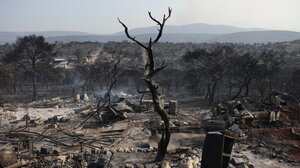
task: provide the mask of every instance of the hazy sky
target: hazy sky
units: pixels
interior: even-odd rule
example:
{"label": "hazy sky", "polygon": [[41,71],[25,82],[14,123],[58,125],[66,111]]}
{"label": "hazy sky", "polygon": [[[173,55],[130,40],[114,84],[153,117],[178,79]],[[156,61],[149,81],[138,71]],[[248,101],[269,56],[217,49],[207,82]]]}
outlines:
{"label": "hazy sky", "polygon": [[123,30],[121,26],[117,21],[118,17],[131,28],[150,26],[156,25],[148,19],[147,11],[151,11],[156,18],[161,18],[164,13],[166,13],[169,6],[173,9],[172,17],[167,24],[178,25],[196,23],[223,24],[251,28],[283,29],[287,30],[300,31],[300,0],[0,0],[0,31],[39,31],[58,30],[81,31],[101,34],[112,33]]}

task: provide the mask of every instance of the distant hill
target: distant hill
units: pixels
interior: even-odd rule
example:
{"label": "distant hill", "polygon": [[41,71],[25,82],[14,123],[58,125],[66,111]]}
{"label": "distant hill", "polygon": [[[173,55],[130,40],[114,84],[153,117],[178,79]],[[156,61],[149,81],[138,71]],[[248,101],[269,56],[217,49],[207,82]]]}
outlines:
{"label": "distant hill", "polygon": [[[47,41],[52,42],[58,41],[67,42],[74,41],[85,42],[83,41],[99,42],[118,41],[118,42],[123,41],[128,41],[128,38],[124,35],[95,35],[91,36],[64,36],[50,37],[46,38]],[[206,42],[212,39],[219,37],[219,35],[209,34],[186,34],[180,33],[182,34],[176,33],[172,34],[168,33],[163,33],[162,38],[161,37],[160,42],[193,42],[197,43]],[[150,37],[154,38],[157,34],[138,34],[140,35],[135,35],[136,39],[137,39],[143,42],[148,42]]]}
{"label": "distant hill", "polygon": [[[212,34],[201,34],[185,33],[187,34],[181,33],[164,33],[160,41],[163,42],[183,42],[204,43],[210,43],[217,42],[226,43],[224,42],[233,43],[260,43],[277,42],[292,41],[300,39],[300,32],[282,31],[252,31],[250,32],[241,32],[222,35]],[[50,42],[60,41],[64,42],[77,41],[83,42],[85,41],[98,42],[119,41],[119,42],[124,40],[129,41],[125,35],[94,35],[92,36],[63,36],[51,37],[45,38]],[[149,41],[149,37],[155,37],[156,34],[139,34],[135,35],[136,39],[145,42]]]}
{"label": "distant hill", "polygon": [[219,42],[238,43],[259,43],[278,42],[290,41],[299,40],[300,38],[300,32],[284,31],[253,31],[249,32],[240,32],[229,34],[223,35],[212,39],[206,42]]}
{"label": "distant hill", "polygon": [[23,36],[33,34],[41,35],[45,37],[60,36],[65,36],[82,35],[90,35],[92,34],[83,32],[75,31],[43,31],[41,32],[0,32],[0,44],[7,43],[7,42],[10,43],[15,41],[18,36]]}
{"label": "distant hill", "polygon": [[[241,28],[232,26],[222,25],[213,25],[201,23],[197,23],[195,24],[191,24],[176,26],[170,25],[166,25],[164,28],[164,32],[167,33],[177,34],[178,33],[182,34],[183,33],[202,34],[226,34],[239,32],[252,31],[262,31],[267,29],[253,28]],[[147,27],[137,28],[129,30],[129,33],[137,35],[140,34],[146,34],[157,33],[157,27],[153,26],[154,27]],[[125,33],[123,32],[117,32],[116,35],[122,35]]]}
{"label": "distant hill", "polygon": [[[163,35],[160,41],[163,42],[181,42],[206,43],[219,42],[242,43],[262,43],[275,42],[292,41],[300,39],[300,33],[298,32],[287,31],[267,30],[256,28],[242,28],[230,26],[222,25],[213,25],[198,23],[200,24],[191,24],[187,25],[175,26],[166,25]],[[59,41],[64,42],[77,41],[82,42],[86,41],[97,42],[120,41],[128,40],[123,31],[112,34],[106,35],[101,35],[91,34],[83,32],[69,31],[47,31],[45,32],[0,32],[0,44],[11,43],[15,41],[17,36],[22,36],[26,35],[31,34],[43,35],[47,41],[52,42]],[[139,40],[145,42],[149,41],[149,37],[155,37],[157,33],[157,27],[146,27],[142,28],[138,28],[130,30],[130,33],[134,35]]]}

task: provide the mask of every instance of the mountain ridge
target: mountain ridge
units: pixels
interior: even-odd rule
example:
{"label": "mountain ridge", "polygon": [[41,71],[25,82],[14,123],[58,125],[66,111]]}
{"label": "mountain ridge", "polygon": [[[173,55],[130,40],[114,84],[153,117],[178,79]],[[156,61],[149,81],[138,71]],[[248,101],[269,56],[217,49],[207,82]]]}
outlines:
{"label": "mountain ridge", "polygon": [[[215,34],[226,34],[238,32],[251,31],[263,31],[268,29],[256,28],[242,28],[234,26],[224,25],[214,25],[202,23],[192,23],[194,24],[178,25],[165,25],[164,30],[165,33],[188,33],[186,32],[192,33],[196,33]],[[156,33],[157,31],[157,26],[153,26],[149,27],[144,27],[134,28],[129,30],[129,33],[137,35],[140,34]],[[120,35],[125,32],[117,32],[116,35]]]}
{"label": "mountain ridge", "polygon": [[[199,43],[212,43],[216,42],[225,43],[258,43],[279,42],[292,41],[300,39],[300,32],[282,31],[253,31],[251,32],[240,32],[222,35],[208,34],[195,34],[191,33],[187,34],[185,33],[181,34],[177,33],[174,34],[170,33],[164,33],[161,38],[159,42],[171,42],[178,43],[176,42],[182,43],[186,42]],[[129,41],[125,35],[95,35],[93,36],[65,36],[51,37],[45,38],[50,42],[60,41],[65,42],[77,41],[82,42],[86,41],[97,42],[102,42],[115,41],[119,42],[124,41]],[[154,38],[156,34],[141,34],[137,35],[133,35],[137,38],[136,39],[142,42],[148,42],[150,37]]]}
{"label": "mountain ridge", "polygon": [[[200,23],[192,24],[176,26],[172,25],[166,25],[163,35],[160,41],[163,42],[182,42],[205,43],[223,42],[234,43],[262,43],[275,42],[292,41],[300,39],[300,32],[281,30],[268,30],[257,28],[241,28],[232,26],[222,25],[212,25]],[[77,31],[42,31],[40,32],[0,32],[0,44],[9,43],[13,43],[18,36],[22,36],[32,34],[43,35],[47,41],[52,42],[61,41],[63,42],[78,41],[82,42],[87,41],[97,42],[120,41],[128,40],[124,33],[125,32],[117,32],[117,33],[101,35]],[[149,37],[155,37],[157,33],[157,27],[153,26],[154,27],[149,27],[130,29],[129,32],[139,40],[144,42],[148,42]]]}

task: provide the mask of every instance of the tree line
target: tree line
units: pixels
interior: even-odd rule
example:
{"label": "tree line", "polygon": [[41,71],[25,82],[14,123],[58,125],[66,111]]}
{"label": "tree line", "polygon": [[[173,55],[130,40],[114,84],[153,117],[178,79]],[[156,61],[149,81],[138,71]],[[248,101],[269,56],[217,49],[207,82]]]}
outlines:
{"label": "tree line", "polygon": [[[228,44],[216,43],[212,44],[178,43],[157,43],[152,52],[156,55],[155,60],[160,65],[164,60],[168,65],[163,72],[157,73],[156,80],[160,85],[160,90],[165,94],[170,96],[179,95],[195,95],[202,96],[210,102],[217,102],[226,99],[233,99],[245,97],[255,97],[262,101],[268,100],[270,91],[274,90],[288,93],[300,98],[300,72],[299,68],[300,62],[300,41],[286,43],[250,44]],[[115,88],[134,94],[138,90],[146,89],[141,79],[144,73],[144,65],[147,64],[146,54],[137,44],[129,42],[110,42],[106,43],[86,42],[55,43],[49,44],[42,36],[30,35],[32,36],[19,37],[13,45],[8,44],[0,46],[1,55],[0,72],[0,90],[2,94],[21,95],[31,95],[32,99],[43,98],[44,92],[70,95],[75,92],[84,92],[91,93],[107,88],[115,64],[119,61],[120,70]],[[71,58],[75,65],[73,69],[55,68],[51,62],[58,57],[67,59]],[[89,53],[101,49],[94,63],[86,63],[86,58],[91,54]]]}

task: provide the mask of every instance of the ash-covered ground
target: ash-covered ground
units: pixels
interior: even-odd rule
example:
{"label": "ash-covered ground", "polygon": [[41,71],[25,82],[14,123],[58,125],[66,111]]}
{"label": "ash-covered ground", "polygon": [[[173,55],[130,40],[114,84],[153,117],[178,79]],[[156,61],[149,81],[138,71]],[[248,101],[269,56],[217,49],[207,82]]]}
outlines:
{"label": "ash-covered ground", "polygon": [[[162,125],[159,115],[154,112],[150,101],[145,100],[141,103],[138,99],[126,98],[109,105],[102,106],[102,110],[97,110],[98,99],[86,95],[76,101],[72,98],[55,98],[48,100],[42,100],[29,103],[5,103],[0,111],[1,120],[0,135],[1,153],[0,161],[3,166],[15,165],[17,167],[162,167],[166,168],[170,167],[191,168],[201,167],[202,155],[204,143],[207,132],[213,130],[234,138],[234,143],[230,158],[229,167],[282,168],[295,168],[300,166],[300,149],[299,118],[291,112],[292,108],[282,111],[278,120],[270,122],[271,113],[267,111],[257,111],[249,110],[251,105],[245,101],[240,103],[244,108],[231,108],[221,104],[217,106],[209,106],[199,97],[187,99],[178,99],[178,108],[176,113],[171,113],[170,117],[172,133],[166,157],[164,162],[153,162],[157,151],[157,145],[162,132]],[[166,109],[169,100],[165,100]]]}

